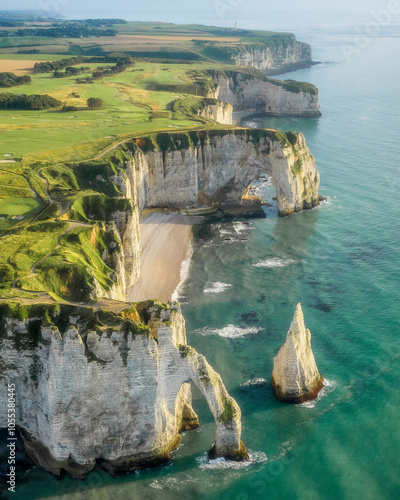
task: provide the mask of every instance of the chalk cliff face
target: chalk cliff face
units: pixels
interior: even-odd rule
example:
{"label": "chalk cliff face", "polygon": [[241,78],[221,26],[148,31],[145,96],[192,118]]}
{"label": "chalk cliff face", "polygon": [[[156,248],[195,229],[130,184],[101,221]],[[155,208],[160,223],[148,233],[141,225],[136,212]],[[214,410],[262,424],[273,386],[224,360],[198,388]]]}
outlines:
{"label": "chalk cliff face", "polygon": [[256,48],[252,48],[232,56],[236,64],[242,66],[251,66],[261,70],[269,72],[271,74],[279,71],[292,70],[297,67],[303,67],[312,64],[312,59],[311,46],[306,43],[296,41],[293,36],[293,40],[291,43],[274,47]]}
{"label": "chalk cliff face", "polygon": [[[162,462],[169,458],[169,453],[180,444],[179,431],[198,427],[199,423],[191,404],[190,383],[194,383],[204,395],[217,424],[217,430],[213,454],[241,460],[247,456],[245,448],[240,439],[241,429],[240,410],[237,404],[228,394],[219,376],[210,366],[202,355],[186,344],[185,325],[177,304],[168,307],[152,302],[122,311],[119,315],[83,308],[38,306],[37,311],[24,319],[21,311],[3,316],[0,340],[1,377],[9,383],[16,383],[16,421],[21,430],[27,452],[38,465],[58,476],[64,469],[77,479],[92,469],[97,461],[113,473],[122,473]],[[0,395],[0,405],[7,408],[7,386],[4,382]],[[0,427],[7,427],[6,412],[0,415]],[[140,323],[138,312],[146,318],[147,325]]]}
{"label": "chalk cliff face", "polygon": [[298,304],[284,344],[281,348],[278,354],[274,359],[274,367],[272,377],[272,386],[276,395],[280,400],[288,402],[299,403],[316,398],[323,385],[323,377],[319,374],[311,347],[311,335],[309,330],[305,328],[303,312],[300,304]]}
{"label": "chalk cliff face", "polygon": [[[125,212],[119,211],[112,213],[111,220],[107,225],[107,230],[112,231],[118,240],[118,252],[104,252],[103,259],[115,272],[116,283],[106,295],[111,299],[125,301],[127,288],[131,286],[137,281],[140,271],[141,246],[140,239],[139,211],[136,207],[134,210]],[[130,197],[131,193],[129,191],[125,194]],[[130,187],[129,182],[126,186]]]}
{"label": "chalk cliff face", "polygon": [[320,111],[319,94],[315,87],[306,85],[303,91],[298,88],[291,88],[290,83],[284,82],[277,82],[269,79],[247,78],[243,78],[239,73],[234,79],[225,75],[216,75],[213,80],[216,84],[216,88],[212,95],[213,97],[232,104],[235,110],[252,110],[278,116],[306,116],[315,117],[321,115]]}
{"label": "chalk cliff face", "polygon": [[199,112],[199,116],[201,116],[214,121],[221,124],[232,125],[233,121],[232,112],[233,114],[233,108],[231,103],[221,101],[216,104],[207,105]]}
{"label": "chalk cliff face", "polygon": [[128,167],[130,181],[138,192],[136,196],[140,210],[146,207],[167,207],[180,209],[207,206],[223,206],[241,203],[241,198],[248,185],[262,173],[266,173],[272,177],[272,181],[277,190],[277,203],[280,216],[284,216],[317,206],[319,202],[318,188],[319,184],[319,175],[315,165],[314,159],[306,145],[303,134],[291,134],[289,142],[287,136],[257,130],[245,131],[241,130],[201,136],[186,148],[182,148],[177,136],[171,135],[170,147],[164,151],[152,151],[145,153],[137,148]]}

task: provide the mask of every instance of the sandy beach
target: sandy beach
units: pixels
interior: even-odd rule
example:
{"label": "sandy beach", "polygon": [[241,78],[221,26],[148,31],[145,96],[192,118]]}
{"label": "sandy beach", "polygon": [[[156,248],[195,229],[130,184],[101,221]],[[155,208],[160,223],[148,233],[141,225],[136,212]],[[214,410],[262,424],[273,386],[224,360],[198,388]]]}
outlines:
{"label": "sandy beach", "polygon": [[128,300],[135,302],[148,299],[158,299],[164,302],[171,301],[172,296],[184,277],[181,272],[182,267],[185,267],[184,263],[190,259],[191,253],[191,226],[202,221],[203,217],[190,216],[177,213],[152,213],[144,218],[140,224],[142,249],[141,270],[139,279],[135,285],[128,290]]}

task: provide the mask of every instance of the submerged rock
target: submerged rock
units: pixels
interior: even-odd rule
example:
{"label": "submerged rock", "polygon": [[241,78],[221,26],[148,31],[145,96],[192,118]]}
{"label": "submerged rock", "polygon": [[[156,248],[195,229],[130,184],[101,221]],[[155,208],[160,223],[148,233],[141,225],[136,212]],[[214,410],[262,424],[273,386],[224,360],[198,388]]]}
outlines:
{"label": "submerged rock", "polygon": [[296,403],[301,403],[316,398],[319,392],[323,387],[323,377],[319,374],[311,347],[311,334],[309,330],[305,328],[303,312],[299,302],[296,308],[293,320],[291,324],[288,332],[286,341],[275,358],[271,384],[275,394],[281,401]]}

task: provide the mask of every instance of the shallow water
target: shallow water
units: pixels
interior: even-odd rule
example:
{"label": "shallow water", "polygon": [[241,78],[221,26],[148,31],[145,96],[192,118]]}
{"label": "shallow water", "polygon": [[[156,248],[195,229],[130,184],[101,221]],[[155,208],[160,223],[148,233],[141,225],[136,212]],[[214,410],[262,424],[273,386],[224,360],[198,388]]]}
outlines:
{"label": "shallow water", "polygon": [[[399,467],[400,463],[400,410],[399,259],[399,214],[400,168],[398,83],[400,79],[400,66],[395,62],[400,53],[399,27],[388,27],[348,64],[341,48],[352,43],[354,30],[350,25],[300,25],[296,32],[299,39],[312,42],[315,59],[325,61],[320,65],[283,76],[315,83],[320,88],[322,117],[314,119],[264,117],[255,123],[259,126],[302,131],[316,160],[321,176],[321,194],[329,198],[319,208],[283,219],[270,215],[267,219],[218,224],[215,238],[204,244],[195,244],[189,277],[182,292],[189,343],[206,356],[211,365],[220,373],[230,393],[240,404],[243,420],[243,440],[250,451],[250,461],[243,464],[229,463],[222,460],[208,462],[204,454],[214,441],[215,425],[203,399],[194,391],[194,406],[203,425],[200,430],[187,433],[171,465],[114,480],[103,473],[95,472],[79,483],[66,477],[58,480],[35,468],[19,479],[19,492],[11,498],[107,499],[111,498],[182,499],[196,498],[245,500],[254,498],[315,499],[391,499],[400,497]],[[297,302],[302,302],[306,324],[312,333],[312,344],[317,364],[326,381],[326,387],[315,402],[292,406],[277,402],[269,386],[274,357],[285,339]],[[250,382],[262,378],[267,382]]]}

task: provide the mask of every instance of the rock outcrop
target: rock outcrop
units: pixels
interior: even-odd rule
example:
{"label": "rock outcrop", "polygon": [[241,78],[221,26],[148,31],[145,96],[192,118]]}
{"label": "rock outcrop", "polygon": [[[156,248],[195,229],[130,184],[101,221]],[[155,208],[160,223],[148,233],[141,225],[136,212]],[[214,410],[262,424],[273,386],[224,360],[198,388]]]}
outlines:
{"label": "rock outcrop", "polygon": [[255,45],[242,48],[238,47],[238,53],[232,55],[232,59],[235,61],[236,65],[245,66],[251,66],[263,71],[267,71],[268,74],[276,74],[279,72],[291,71],[303,67],[307,67],[313,64],[312,58],[311,47],[309,44],[297,41],[292,34],[291,39],[286,41],[288,42],[269,46]]}
{"label": "rock outcrop", "polygon": [[206,106],[198,112],[198,115],[203,117],[214,121],[218,123],[228,125],[232,125],[233,121],[233,108],[232,104],[220,100],[215,103],[211,104],[206,104]]}
{"label": "rock outcrop", "polygon": [[235,111],[244,110],[252,110],[259,113],[264,113],[276,116],[303,116],[316,117],[321,115],[318,89],[313,85],[301,82],[283,81],[270,79],[264,75],[250,78],[248,74],[232,71],[224,72],[215,72],[213,77],[216,87],[212,93],[212,97],[231,103]]}
{"label": "rock outcrop", "polygon": [[[2,385],[0,396],[0,406],[7,409],[7,384],[15,383],[16,418],[28,455],[40,466],[56,475],[66,471],[76,478],[82,477],[98,463],[115,474],[159,464],[169,459],[169,453],[180,444],[179,431],[198,427],[199,423],[191,404],[190,382],[195,384],[205,396],[217,426],[213,454],[239,460],[247,457],[246,450],[241,440],[241,412],[235,400],[229,396],[219,376],[210,366],[202,355],[186,344],[185,325],[177,303],[169,307],[153,301],[133,306],[118,313],[81,307],[36,304],[29,307],[13,304],[1,308],[0,360]],[[0,414],[0,427],[7,428],[7,412]]]}
{"label": "rock outcrop", "polygon": [[309,330],[305,328],[303,312],[300,304],[298,304],[290,328],[288,332],[286,341],[275,358],[271,384],[277,398],[285,402],[300,403],[310,400],[315,399],[323,386],[323,377],[319,374],[311,347],[311,335]]}

